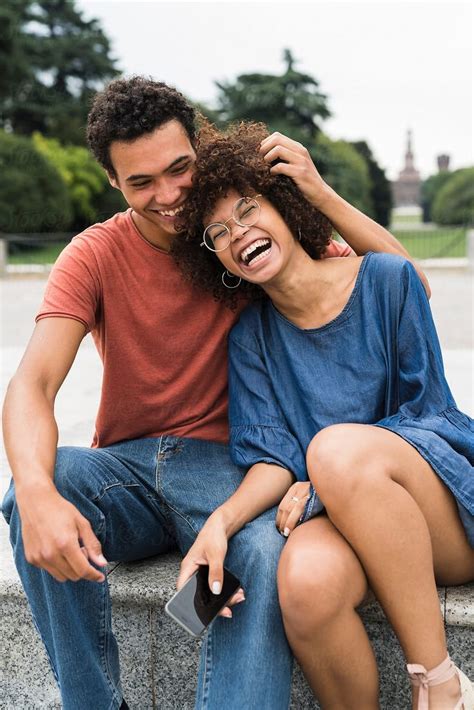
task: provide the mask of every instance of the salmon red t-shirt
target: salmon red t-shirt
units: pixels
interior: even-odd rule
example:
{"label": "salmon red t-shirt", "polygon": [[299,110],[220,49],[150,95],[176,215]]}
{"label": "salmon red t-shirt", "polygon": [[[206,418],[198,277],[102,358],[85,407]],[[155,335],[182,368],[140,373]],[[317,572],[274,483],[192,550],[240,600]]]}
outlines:
{"label": "salmon red t-shirt", "polygon": [[[239,314],[185,281],[172,257],[143,238],[134,225],[130,209],[102,223],[94,225],[75,237],[62,252],[51,272],[37,320],[47,317],[67,317],[80,321],[92,335],[103,364],[103,382],[92,447],[103,447],[123,440],[168,434],[226,443],[228,439],[227,408],[227,336]],[[344,256],[351,252],[346,246],[332,242],[325,256]]]}

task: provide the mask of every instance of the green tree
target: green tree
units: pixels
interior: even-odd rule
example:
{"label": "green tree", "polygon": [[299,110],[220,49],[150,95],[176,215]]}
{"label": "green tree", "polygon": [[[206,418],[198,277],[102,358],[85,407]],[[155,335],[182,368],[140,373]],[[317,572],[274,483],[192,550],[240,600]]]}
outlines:
{"label": "green tree", "polygon": [[216,113],[222,123],[243,120],[263,121],[271,131],[279,131],[309,147],[320,131],[320,122],[331,115],[327,105],[327,97],[319,91],[319,82],[311,76],[295,70],[295,62],[290,50],[286,49],[284,53],[285,69],[281,75],[259,74],[246,74],[238,76],[234,83],[216,83],[219,89],[218,102]]}
{"label": "green tree", "polygon": [[330,115],[327,96],[320,91],[318,80],[295,69],[295,61],[290,50],[286,49],[284,53],[285,69],[281,75],[259,74],[246,74],[238,76],[235,82],[217,83],[219,91],[216,110],[210,111],[202,106],[203,113],[221,126],[233,121],[244,120],[263,121],[271,131],[278,131],[303,144],[308,150],[320,173],[340,194],[365,212],[372,214],[371,184],[367,162],[351,145],[343,141],[332,141],[322,133],[321,125]]}
{"label": "green tree", "polygon": [[36,132],[33,136],[33,143],[38,152],[45,156],[55,167],[63,178],[68,190],[74,214],[72,226],[75,230],[83,229],[92,222],[105,219],[109,217],[118,210],[122,210],[126,205],[120,192],[111,187],[104,171],[94,159],[89,151],[81,146],[62,146],[57,139],[47,138]]}
{"label": "green tree", "polygon": [[29,139],[0,131],[0,170],[2,177],[0,184],[0,232],[12,233],[60,232],[68,229],[72,219],[72,208],[66,185],[57,169],[42,155],[34,147]]}
{"label": "green tree", "polygon": [[48,136],[58,137],[62,142],[84,143],[84,126],[92,94],[105,82],[119,73],[110,54],[110,43],[96,19],[86,21],[80,11],[76,9],[74,0],[4,0],[2,14],[8,23],[7,40],[9,51],[13,51],[14,61],[10,66],[4,54],[0,52],[0,74],[4,75],[0,87],[0,118],[2,127],[11,127],[16,133],[30,134],[36,130]]}
{"label": "green tree", "polygon": [[432,222],[432,206],[437,194],[450,178],[453,174],[449,171],[443,171],[429,177],[422,183],[421,190],[421,204],[423,212],[423,222]]}
{"label": "green tree", "polygon": [[2,100],[13,93],[20,82],[24,80],[29,71],[27,56],[23,49],[21,33],[22,18],[26,0],[8,0],[0,5],[0,96]]}
{"label": "green tree", "polygon": [[392,206],[392,195],[390,183],[386,176],[384,171],[376,161],[368,144],[364,141],[352,142],[352,145],[364,159],[368,167],[370,182],[370,198],[373,208],[373,218],[380,224],[384,226],[389,226]]}
{"label": "green tree", "polygon": [[320,134],[315,145],[315,150],[317,155],[316,164],[325,166],[321,171],[324,178],[334,190],[353,205],[365,213],[374,216],[374,211],[371,196],[371,182],[367,162],[351,144],[342,140],[333,141],[324,134]]}
{"label": "green tree", "polygon": [[474,224],[474,167],[469,167],[453,172],[443,186],[437,193],[432,206],[432,215],[435,222],[439,224],[448,225],[470,225]]}

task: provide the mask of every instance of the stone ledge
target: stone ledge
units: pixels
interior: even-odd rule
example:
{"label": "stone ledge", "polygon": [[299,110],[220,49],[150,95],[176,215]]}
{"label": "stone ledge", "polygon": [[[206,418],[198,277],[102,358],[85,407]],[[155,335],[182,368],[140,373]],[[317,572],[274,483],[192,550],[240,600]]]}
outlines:
{"label": "stone ledge", "polygon": [[[136,562],[111,564],[107,570],[113,606],[113,625],[120,649],[124,693],[131,710],[192,710],[198,662],[199,642],[192,638],[163,613],[164,604],[174,591],[180,560],[174,553]],[[25,597],[14,568],[10,566],[8,577],[3,572],[0,582],[0,656],[4,660],[0,663],[1,707],[6,709],[57,710],[61,708],[58,692],[41,643],[32,623]],[[378,603],[372,600],[360,612],[374,647],[380,669],[381,689],[381,709],[386,710],[404,710],[409,704],[409,687],[404,670],[403,658],[397,641]],[[469,675],[474,675],[474,584],[460,587],[439,589],[440,603],[445,618],[449,650],[454,660]],[[314,699],[300,670],[297,666],[294,673],[291,710],[316,710],[319,706]]]}

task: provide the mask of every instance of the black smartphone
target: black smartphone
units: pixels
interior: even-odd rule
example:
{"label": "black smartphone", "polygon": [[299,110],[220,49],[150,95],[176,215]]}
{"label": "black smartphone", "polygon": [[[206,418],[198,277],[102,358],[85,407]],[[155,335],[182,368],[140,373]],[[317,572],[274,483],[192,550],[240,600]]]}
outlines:
{"label": "black smartphone", "polygon": [[224,567],[224,575],[221,593],[217,595],[210,590],[208,581],[209,567],[202,565],[186,583],[165,605],[165,611],[170,616],[187,631],[195,637],[200,637],[220,611],[224,608],[229,600],[240,587],[240,581],[228,570]]}

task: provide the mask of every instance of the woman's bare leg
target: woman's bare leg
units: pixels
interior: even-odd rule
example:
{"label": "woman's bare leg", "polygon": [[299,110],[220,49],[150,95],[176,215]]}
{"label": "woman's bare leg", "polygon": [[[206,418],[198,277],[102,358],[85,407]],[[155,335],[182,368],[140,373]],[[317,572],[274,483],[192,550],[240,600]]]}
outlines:
{"label": "woman's bare leg", "polygon": [[[474,550],[469,546],[451,493],[416,450],[401,438],[391,432],[372,426],[349,424],[330,427],[320,432],[310,444],[307,460],[310,477],[326,507],[330,519],[348,542],[358,557],[374,591],[398,637],[408,663],[419,663],[430,669],[440,664],[447,654],[443,621],[441,616],[435,580],[443,584],[459,584],[473,579],[474,563]],[[430,710],[446,710],[459,695],[459,686],[456,678],[442,685],[430,688]]]}
{"label": "woman's bare leg", "polygon": [[378,679],[376,663],[367,634],[355,609],[363,600],[368,590],[366,578],[359,561],[350,546],[324,515],[302,525],[291,534],[281,557],[278,574],[279,597],[288,640],[297,659],[313,691],[325,710],[353,710],[356,697],[358,710],[378,710]]}

